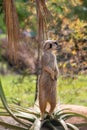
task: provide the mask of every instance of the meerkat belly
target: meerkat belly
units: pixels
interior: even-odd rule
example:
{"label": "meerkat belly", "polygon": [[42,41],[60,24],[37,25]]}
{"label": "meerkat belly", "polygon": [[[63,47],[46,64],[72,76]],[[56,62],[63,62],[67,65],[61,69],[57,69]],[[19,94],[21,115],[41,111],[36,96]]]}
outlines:
{"label": "meerkat belly", "polygon": [[[50,96],[54,94],[54,96],[56,92],[56,88],[57,80],[53,80],[50,73],[46,72],[43,68],[44,68],[44,64],[42,67],[42,71],[40,76],[39,85],[40,96],[42,92],[43,94],[44,92],[45,98],[49,99],[47,98],[52,97]],[[55,56],[51,54],[50,56],[50,60],[48,66],[54,71],[55,71],[55,67],[56,57]]]}
{"label": "meerkat belly", "polygon": [[56,80],[52,80],[52,79],[49,73],[45,72],[41,75],[39,85],[40,89],[41,89],[47,93],[52,92],[52,88],[53,90],[56,86],[56,82],[58,82]]}

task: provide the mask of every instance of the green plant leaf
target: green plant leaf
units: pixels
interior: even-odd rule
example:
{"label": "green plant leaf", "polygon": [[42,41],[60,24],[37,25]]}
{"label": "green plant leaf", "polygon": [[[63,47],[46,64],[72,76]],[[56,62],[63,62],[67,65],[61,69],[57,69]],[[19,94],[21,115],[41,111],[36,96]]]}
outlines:
{"label": "green plant leaf", "polygon": [[60,121],[59,119],[59,121],[63,127],[65,129],[63,130],[68,130],[68,129],[67,125],[65,121],[61,119]]}
{"label": "green plant leaf", "polygon": [[75,125],[68,123],[66,123],[68,127],[72,129],[73,130],[79,130]]}
{"label": "green plant leaf", "polygon": [[17,113],[15,114],[16,116],[21,118],[24,119],[25,119],[33,123],[35,120],[36,118],[37,120],[37,117],[31,114],[29,114],[22,112]]}
{"label": "green plant leaf", "polygon": [[35,110],[33,109],[35,108],[29,108],[29,109],[21,107],[22,106],[14,105],[10,105],[10,109],[15,112],[19,112],[17,111],[22,112],[34,115],[37,117],[40,117],[40,112],[39,112]]}
{"label": "green plant leaf", "polygon": [[28,130],[28,128],[25,128],[13,125],[10,124],[2,121],[0,121],[0,125],[5,126],[3,127],[11,128],[17,130]]}
{"label": "green plant leaf", "polygon": [[35,119],[40,118],[40,113],[39,113],[33,109],[31,107],[30,109],[24,108],[20,106],[16,105],[16,107],[12,105],[10,105],[10,110],[11,108],[12,112],[13,110],[16,116],[27,120],[33,123],[35,120]]}
{"label": "green plant leaf", "polygon": [[87,126],[87,123],[78,123],[74,124],[74,125],[78,127]]}
{"label": "green plant leaf", "polygon": [[60,116],[60,119],[67,120],[69,118],[71,118],[76,115],[70,114],[64,114]]}
{"label": "green plant leaf", "polygon": [[59,114],[57,111],[57,115],[55,112],[55,118],[60,119],[58,118],[65,120],[69,119],[67,118],[75,117],[79,117],[83,118],[87,120],[87,116],[85,116],[85,115],[74,112],[70,111],[65,112],[61,111]]}
{"label": "green plant leaf", "polygon": [[1,82],[0,80],[0,96],[3,104],[6,110],[10,115],[11,116],[18,122],[27,127],[30,127],[32,125],[30,124],[25,122],[16,117],[10,109],[7,103],[6,98],[4,94],[4,93]]}
{"label": "green plant leaf", "polygon": [[69,118],[74,117],[79,117],[84,119],[87,120],[87,116],[85,116],[85,115],[74,112],[64,112],[64,116],[62,116],[63,120],[65,117],[71,117]]}
{"label": "green plant leaf", "polygon": [[63,114],[63,111],[70,110],[70,108],[65,108],[63,109],[59,109],[54,112],[54,114],[61,114],[61,111]]}
{"label": "green plant leaf", "polygon": [[0,112],[0,116],[9,116],[9,113],[5,112]]}

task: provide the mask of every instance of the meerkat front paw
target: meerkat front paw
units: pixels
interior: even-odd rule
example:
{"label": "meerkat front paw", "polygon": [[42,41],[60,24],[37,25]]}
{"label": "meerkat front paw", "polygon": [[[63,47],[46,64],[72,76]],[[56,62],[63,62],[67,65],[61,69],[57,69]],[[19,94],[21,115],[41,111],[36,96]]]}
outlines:
{"label": "meerkat front paw", "polygon": [[58,73],[55,73],[55,79],[56,81],[58,77]]}
{"label": "meerkat front paw", "polygon": [[53,81],[55,78],[54,70],[53,72],[52,70],[51,77]]}

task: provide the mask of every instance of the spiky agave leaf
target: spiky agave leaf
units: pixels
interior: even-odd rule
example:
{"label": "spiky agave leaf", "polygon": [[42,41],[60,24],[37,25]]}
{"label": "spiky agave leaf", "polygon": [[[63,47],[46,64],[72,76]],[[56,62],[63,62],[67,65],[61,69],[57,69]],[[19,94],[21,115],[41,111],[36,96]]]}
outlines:
{"label": "spiky agave leaf", "polygon": [[27,108],[29,109],[25,108],[21,107],[22,106],[14,105],[10,105],[10,109],[14,112],[16,116],[27,120],[33,123],[37,118],[40,118],[40,112],[39,112],[33,108]]}
{"label": "spiky agave leaf", "polygon": [[27,113],[20,111],[19,111],[16,113],[15,114],[17,117],[25,119],[31,122],[32,124],[37,118],[35,115]]}
{"label": "spiky agave leaf", "polygon": [[0,121],[0,125],[5,126],[3,127],[11,128],[15,130],[30,130],[28,128],[20,127],[21,126],[12,125],[3,121]]}
{"label": "spiky agave leaf", "polygon": [[70,110],[70,108],[61,108],[63,109],[58,109],[54,111],[54,115],[55,114],[61,113],[61,112]]}
{"label": "spiky agave leaf", "polygon": [[55,119],[60,118],[61,115],[64,115],[64,112],[70,110],[69,108],[65,108],[63,109],[57,109],[56,112],[55,110],[53,114],[54,118],[57,118]]}
{"label": "spiky agave leaf", "polygon": [[10,109],[7,103],[4,93],[1,82],[0,80],[0,96],[3,104],[6,110],[10,115],[12,117],[18,122],[23,125],[27,127],[30,127],[32,125],[28,123],[27,123],[23,121],[18,118],[17,119],[17,115],[16,117],[15,115]]}
{"label": "spiky agave leaf", "polygon": [[63,127],[65,129],[63,130],[68,130],[68,127],[65,121],[61,119],[60,121],[59,119],[59,121]]}
{"label": "spiky agave leaf", "polygon": [[[62,129],[63,128],[65,130],[71,129],[72,130],[78,130],[78,129],[75,125],[68,123],[65,122],[65,120],[74,116],[81,117],[87,119],[87,117],[85,117],[85,116],[74,112],[68,111],[66,111],[70,109],[63,109],[56,111],[51,118],[48,119],[44,119],[44,125],[50,125],[48,126],[54,129],[58,128],[57,127]],[[35,109],[31,108],[27,109],[20,106],[12,106],[11,104],[10,108],[10,112],[9,112],[9,108],[6,102],[5,95],[4,95],[1,83],[0,84],[0,95],[3,103],[6,109],[9,114],[13,114],[11,116],[13,117],[14,114],[16,116],[16,118],[19,117],[18,120],[19,118],[23,119],[28,120],[30,124],[31,127],[33,122],[34,124],[32,128],[32,129],[37,128],[37,124],[35,123],[38,118],[40,118],[40,115],[39,110],[37,115],[37,111]],[[11,125],[1,122],[1,124],[7,125],[9,127],[13,127],[13,125]],[[17,128],[17,129],[19,128],[15,126],[14,129]],[[12,110],[14,113],[15,114],[11,113],[11,112]],[[26,129],[27,130],[28,127],[27,126],[24,130]],[[40,119],[39,121],[39,126],[40,124]],[[56,124],[55,122],[56,119]],[[18,129],[20,130],[20,128]]]}
{"label": "spiky agave leaf", "polygon": [[66,123],[68,127],[69,128],[73,130],[79,130],[75,125],[68,123]]}
{"label": "spiky agave leaf", "polygon": [[41,130],[41,121],[38,119],[37,118],[30,129],[31,130]]}
{"label": "spiky agave leaf", "polygon": [[[21,107],[21,106],[14,105],[10,105],[8,108],[8,105],[6,101],[6,100],[2,87],[1,82],[0,85],[0,95],[3,103],[7,111],[8,112],[1,112],[1,115],[7,116],[5,115],[13,114],[11,115],[14,119],[15,117],[17,121],[22,121],[20,120],[19,120],[19,118],[23,119],[30,121],[29,122],[31,126],[32,124],[36,119],[36,118],[40,117],[40,113],[36,113],[38,112],[34,110],[35,109],[29,108],[29,109]],[[13,113],[14,111],[14,115]],[[16,117],[20,117],[18,118]],[[25,124],[26,126],[26,123]]]}
{"label": "spiky agave leaf", "polygon": [[[15,120],[26,126],[24,130],[26,129],[27,130],[27,127],[28,129],[30,125],[31,127],[34,122],[34,128],[37,128],[36,124],[37,125],[36,123],[35,123],[38,118],[40,123],[40,114],[39,109],[37,112],[37,109],[29,108],[29,109],[21,107],[21,106],[14,105],[10,105],[10,108],[8,105],[6,101],[6,99],[3,91],[1,81],[0,84],[0,95],[5,108],[6,109],[8,113],[5,113],[11,115]],[[66,108],[64,109],[56,110],[51,118],[47,119],[46,119],[50,124],[51,126],[51,123],[53,128],[57,127],[54,125],[56,124],[52,122],[55,120],[56,120],[58,124],[59,127],[63,128],[65,130],[71,129],[72,130],[78,130],[77,126],[80,127],[84,125],[87,125],[87,123],[84,124],[83,122],[81,125],[81,122],[79,126],[79,124],[74,124],[66,123],[65,121],[70,118],[73,117],[79,117],[83,118],[87,120],[87,117],[84,115],[80,114],[70,111],[70,109]],[[13,125],[7,124],[5,123],[7,122],[0,122],[0,124],[5,125],[7,125],[9,127],[13,127]],[[25,125],[24,124],[26,123],[23,121],[24,122],[20,122],[21,120],[19,119],[24,119],[28,121],[30,121]],[[59,126],[59,121],[61,125],[62,126]],[[14,130],[16,127],[17,129],[19,128],[15,126]],[[21,127],[18,129],[21,130]],[[4,114],[2,113],[1,113],[2,115]],[[2,106],[1,108],[3,109]],[[4,112],[6,112],[5,110]]]}
{"label": "spiky agave leaf", "polygon": [[5,112],[0,112],[0,116],[9,116],[9,113],[4,111]]}
{"label": "spiky agave leaf", "polygon": [[15,111],[13,112],[21,111],[27,113],[32,114],[38,117],[39,115],[40,117],[40,111],[37,110],[31,107],[30,108],[26,108],[16,105],[9,105],[11,110]]}
{"label": "spiky agave leaf", "polygon": [[87,123],[85,122],[86,123],[82,122],[84,123],[79,123],[73,124],[78,127],[86,126],[87,128]]}
{"label": "spiky agave leaf", "polygon": [[58,118],[62,118],[60,119],[67,120],[69,118],[75,117],[79,117],[84,119],[87,120],[87,116],[74,112],[73,112],[67,111],[69,112],[63,112],[60,114],[55,116]]}
{"label": "spiky agave leaf", "polygon": [[63,108],[65,109],[60,109],[55,111],[54,113],[54,117],[57,119],[61,119],[66,120],[69,118],[76,117],[80,117],[85,119],[86,120],[87,120],[87,116],[86,115],[80,114],[76,112],[71,111],[70,108]]}
{"label": "spiky agave leaf", "polygon": [[78,117],[79,119],[79,117],[84,119],[87,120],[87,116],[86,116],[82,114],[77,113],[72,111],[68,108],[63,108],[65,109],[56,110],[54,113],[54,118],[60,121],[63,126],[65,130],[68,128],[72,130],[80,130],[77,128],[83,126],[87,125],[87,123],[71,124],[69,123],[64,122],[66,121],[66,120],[71,118],[74,117]]}

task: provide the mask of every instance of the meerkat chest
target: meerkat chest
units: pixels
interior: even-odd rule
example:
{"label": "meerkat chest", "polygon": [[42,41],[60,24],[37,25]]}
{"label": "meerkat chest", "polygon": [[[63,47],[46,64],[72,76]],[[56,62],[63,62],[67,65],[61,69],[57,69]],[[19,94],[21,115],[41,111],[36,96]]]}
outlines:
{"label": "meerkat chest", "polygon": [[53,69],[55,69],[55,66],[57,61],[56,60],[56,56],[53,54],[51,54],[49,60],[50,58],[49,62],[49,66]]}

